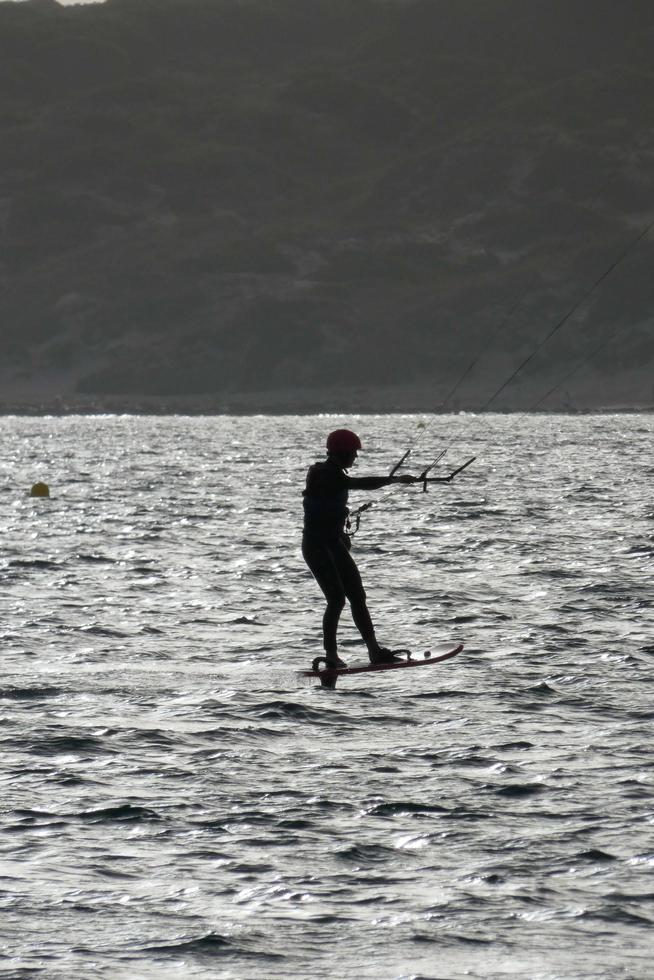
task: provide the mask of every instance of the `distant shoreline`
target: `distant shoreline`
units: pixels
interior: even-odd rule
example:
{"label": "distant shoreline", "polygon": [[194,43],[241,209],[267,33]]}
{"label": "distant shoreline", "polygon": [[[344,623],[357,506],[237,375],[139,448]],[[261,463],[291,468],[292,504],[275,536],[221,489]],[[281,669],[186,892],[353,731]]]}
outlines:
{"label": "distant shoreline", "polygon": [[479,386],[476,404],[469,398],[449,398],[450,386],[443,383],[406,385],[402,384],[375,387],[368,384],[340,386],[273,388],[191,394],[78,393],[65,388],[60,379],[46,378],[39,393],[34,385],[22,387],[6,385],[0,403],[0,416],[18,415],[31,416],[110,415],[191,416],[320,415],[426,414],[430,415],[481,414],[649,414],[654,412],[654,402],[650,401],[643,385],[626,384],[602,405],[599,401],[595,382],[572,398],[569,392],[561,393],[532,412],[528,406],[534,405],[536,389],[532,386],[509,391],[485,409],[492,388],[486,383]]}
{"label": "distant shoreline", "polygon": [[143,399],[133,400],[105,399],[90,403],[64,402],[10,402],[0,403],[0,417],[56,417],[117,415],[170,417],[175,416],[251,416],[266,415],[273,416],[296,415],[390,415],[394,414],[423,415],[493,414],[502,415],[571,415],[654,414],[654,404],[646,404],[595,406],[557,406],[547,410],[530,411],[519,407],[490,409],[483,412],[467,406],[453,406],[442,410],[435,406],[430,407],[423,404],[394,404],[383,407],[378,404],[348,402],[307,405],[252,403],[247,405],[240,401],[217,404],[213,401],[202,404],[196,400],[174,399]]}

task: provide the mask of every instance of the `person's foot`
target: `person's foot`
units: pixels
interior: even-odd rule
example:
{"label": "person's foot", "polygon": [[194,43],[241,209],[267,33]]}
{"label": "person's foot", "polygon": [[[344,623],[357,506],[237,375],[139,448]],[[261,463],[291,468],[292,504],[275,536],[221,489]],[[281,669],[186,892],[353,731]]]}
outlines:
{"label": "person's foot", "polygon": [[337,655],[330,656],[328,655],[325,659],[327,669],[342,669],[347,668],[348,664],[344,661]]}
{"label": "person's foot", "polygon": [[405,658],[400,654],[407,654],[408,650],[399,650],[395,651],[384,648],[380,648],[374,652],[369,652],[369,659],[372,664],[399,662]]}

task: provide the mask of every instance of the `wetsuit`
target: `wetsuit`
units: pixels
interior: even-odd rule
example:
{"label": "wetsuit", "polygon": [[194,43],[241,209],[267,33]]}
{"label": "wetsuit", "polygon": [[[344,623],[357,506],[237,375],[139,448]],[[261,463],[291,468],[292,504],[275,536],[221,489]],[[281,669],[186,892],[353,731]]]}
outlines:
{"label": "wetsuit", "polygon": [[355,624],[367,644],[376,644],[374,628],[366,604],[366,596],[357,566],[350,553],[350,543],[345,528],[348,512],[348,489],[354,486],[361,489],[376,489],[390,481],[384,478],[351,478],[333,458],[329,457],[326,461],[316,463],[309,468],[303,493],[304,521],[302,552],[305,560],[326,598],[327,604],[323,619],[324,647],[328,658],[336,657],[337,647],[336,635],[339,619],[347,597]]}

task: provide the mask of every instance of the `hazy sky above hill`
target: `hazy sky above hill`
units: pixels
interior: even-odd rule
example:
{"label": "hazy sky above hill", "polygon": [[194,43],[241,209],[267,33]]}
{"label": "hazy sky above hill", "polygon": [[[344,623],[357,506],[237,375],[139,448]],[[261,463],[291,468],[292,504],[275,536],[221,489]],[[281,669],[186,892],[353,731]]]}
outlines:
{"label": "hazy sky above hill", "polygon": [[[101,3],[106,1],[104,0],[57,0],[58,3],[62,5],[74,5],[84,3]],[[15,0],[15,2],[24,2],[24,0]]]}

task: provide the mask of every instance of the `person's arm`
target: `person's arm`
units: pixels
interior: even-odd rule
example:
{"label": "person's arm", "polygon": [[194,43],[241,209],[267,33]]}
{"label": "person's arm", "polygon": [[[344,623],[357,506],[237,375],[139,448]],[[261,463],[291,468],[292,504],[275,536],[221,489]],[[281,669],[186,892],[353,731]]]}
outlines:
{"label": "person's arm", "polygon": [[410,484],[419,482],[419,477],[406,474],[400,476],[360,477],[354,477],[346,476],[346,485],[348,489],[357,490],[376,490],[394,484]]}

